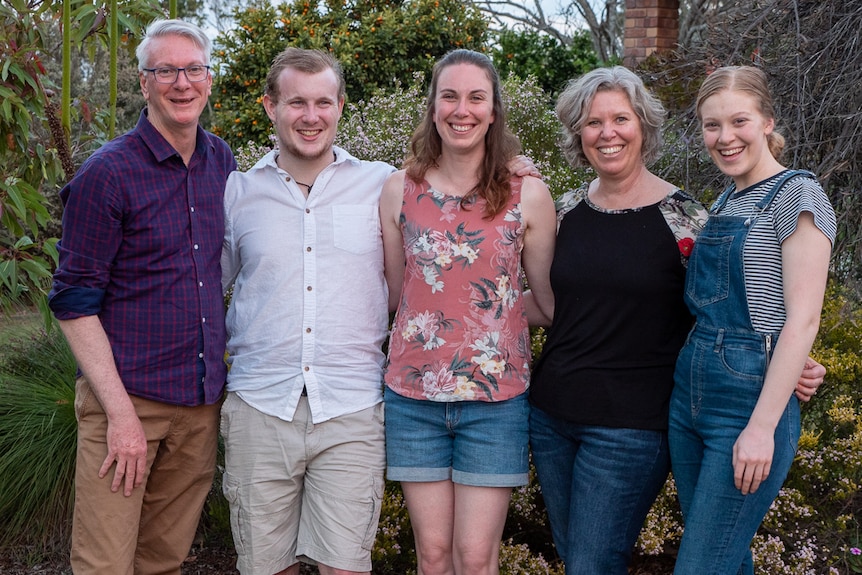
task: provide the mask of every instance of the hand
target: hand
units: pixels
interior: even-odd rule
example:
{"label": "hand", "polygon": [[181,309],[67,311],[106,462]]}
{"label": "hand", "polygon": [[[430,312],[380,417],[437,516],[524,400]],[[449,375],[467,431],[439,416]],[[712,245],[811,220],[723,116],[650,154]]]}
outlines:
{"label": "hand", "polygon": [[756,427],[749,424],[740,435],[734,445],[732,462],[734,470],[734,481],[736,488],[740,490],[743,495],[754,493],[769,475],[774,451],[774,430]]}
{"label": "hand", "polygon": [[541,174],[533,162],[532,159],[524,155],[518,155],[509,161],[508,167],[513,174],[519,177],[532,176],[532,177],[541,178]]}
{"label": "hand", "polygon": [[826,371],[825,367],[813,359],[809,357],[806,361],[804,368],[796,387],[795,394],[799,401],[807,402],[816,394],[819,387],[823,382]]}
{"label": "hand", "polygon": [[98,472],[99,478],[104,478],[112,465],[117,462],[111,487],[111,492],[117,492],[121,484],[124,484],[124,495],[128,497],[132,494],[133,488],[138,487],[143,483],[147,462],[147,443],[143,428],[136,414],[129,415],[116,421],[109,419],[106,437],[108,449],[108,454]]}

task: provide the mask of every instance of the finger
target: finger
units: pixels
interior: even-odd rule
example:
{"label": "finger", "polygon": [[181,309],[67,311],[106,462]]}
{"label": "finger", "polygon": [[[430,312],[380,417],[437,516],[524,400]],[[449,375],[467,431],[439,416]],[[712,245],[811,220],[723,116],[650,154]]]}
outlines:
{"label": "finger", "polygon": [[146,469],[146,457],[142,456],[137,459],[136,473],[135,478],[134,486],[137,487],[141,486],[143,482]]}
{"label": "finger", "polygon": [[98,476],[100,479],[104,478],[107,474],[110,468],[114,463],[116,458],[113,453],[109,453],[103,462],[98,472]]}
{"label": "finger", "polygon": [[752,474],[751,481],[746,494],[751,494],[755,493],[765,478],[762,466],[757,466],[754,473]]}
{"label": "finger", "polygon": [[134,487],[136,483],[136,477],[135,468],[133,467],[131,462],[127,462],[126,467],[124,491],[124,495],[127,497],[131,496]]}
{"label": "finger", "polygon": [[801,401],[808,402],[817,391],[802,385],[797,385],[795,392],[796,397]]}
{"label": "finger", "polygon": [[750,488],[752,480],[752,473],[750,467],[746,466],[740,484],[739,488],[742,494],[746,495],[750,492]]}
{"label": "finger", "polygon": [[744,464],[739,463],[736,461],[736,457],[734,454],[734,461],[733,465],[734,469],[734,483],[735,487],[741,491],[743,487],[744,479],[744,474],[745,468]]}
{"label": "finger", "polygon": [[125,461],[121,458],[117,460],[115,471],[112,482],[111,487],[111,492],[117,492],[119,488],[123,481],[125,474]]}

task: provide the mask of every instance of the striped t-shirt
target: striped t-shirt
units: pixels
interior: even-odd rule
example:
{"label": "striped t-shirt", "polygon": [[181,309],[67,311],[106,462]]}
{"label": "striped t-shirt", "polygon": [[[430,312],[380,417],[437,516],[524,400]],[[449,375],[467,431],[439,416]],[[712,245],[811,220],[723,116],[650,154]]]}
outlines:
{"label": "striped t-shirt", "polygon": [[813,214],[816,227],[834,243],[836,232],[836,220],[833,208],[819,183],[806,176],[795,177],[786,182],[772,203],[759,214],[756,205],[772,188],[774,182],[783,172],[740,191],[734,192],[718,214],[751,218],[752,226],[743,250],[745,282],[750,315],[755,331],[763,333],[780,331],[785,323],[786,313],[783,294],[781,245],[796,229],[801,212],[809,212]]}

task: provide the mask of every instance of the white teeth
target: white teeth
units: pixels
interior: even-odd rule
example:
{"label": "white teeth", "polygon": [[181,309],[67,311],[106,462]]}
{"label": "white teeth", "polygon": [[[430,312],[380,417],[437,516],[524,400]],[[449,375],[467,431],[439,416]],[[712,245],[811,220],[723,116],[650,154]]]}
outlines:
{"label": "white teeth", "polygon": [[609,154],[617,153],[623,149],[623,146],[619,145],[618,146],[608,147],[599,148],[600,153],[608,155]]}
{"label": "white teeth", "polygon": [[723,156],[730,156],[734,155],[738,153],[742,150],[741,146],[740,148],[738,148],[727,150],[720,150],[720,154]]}
{"label": "white teeth", "polygon": [[313,136],[317,134],[319,132],[316,130],[298,130],[298,131],[301,135],[308,136]]}
{"label": "white teeth", "polygon": [[464,132],[468,131],[471,127],[471,126],[458,125],[450,124],[450,125],[454,131],[459,132]]}

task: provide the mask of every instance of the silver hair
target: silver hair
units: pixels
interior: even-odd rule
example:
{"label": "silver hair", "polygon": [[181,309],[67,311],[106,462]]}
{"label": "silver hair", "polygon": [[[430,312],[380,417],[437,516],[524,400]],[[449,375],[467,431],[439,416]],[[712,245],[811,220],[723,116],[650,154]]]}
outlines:
{"label": "silver hair", "polygon": [[136,48],[136,54],[138,61],[138,70],[142,72],[144,68],[150,68],[150,48],[152,39],[175,35],[187,38],[193,42],[204,54],[205,60],[204,64],[209,65],[211,56],[212,42],[203,29],[192,23],[177,19],[157,19],[148,26],[144,38]]}
{"label": "silver hair", "polygon": [[648,91],[640,78],[633,72],[621,65],[608,68],[598,68],[570,81],[557,100],[556,113],[562,125],[561,149],[568,162],[574,167],[589,166],[589,162],[583,150],[581,139],[583,124],[589,112],[596,94],[600,91],[618,90],[626,94],[633,109],[641,122],[643,136],[642,157],[645,164],[650,164],[658,158],[662,144],[662,127],[666,113],[660,101]]}

